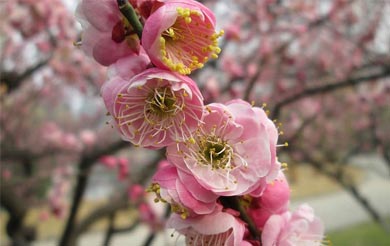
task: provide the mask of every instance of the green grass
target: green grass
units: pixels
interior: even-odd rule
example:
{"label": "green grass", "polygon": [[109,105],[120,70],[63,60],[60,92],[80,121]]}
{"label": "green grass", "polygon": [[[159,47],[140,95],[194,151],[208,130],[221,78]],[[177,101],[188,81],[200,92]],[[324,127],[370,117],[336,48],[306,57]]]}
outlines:
{"label": "green grass", "polygon": [[329,233],[328,238],[334,246],[390,246],[390,232],[386,232],[382,227],[377,224],[373,223],[365,223],[363,224],[357,225],[350,228],[335,232]]}

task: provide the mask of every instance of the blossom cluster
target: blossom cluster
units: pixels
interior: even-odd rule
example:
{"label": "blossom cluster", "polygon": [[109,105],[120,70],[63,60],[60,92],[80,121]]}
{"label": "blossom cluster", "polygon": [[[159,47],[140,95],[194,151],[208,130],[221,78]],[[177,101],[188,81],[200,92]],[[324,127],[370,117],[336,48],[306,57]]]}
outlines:
{"label": "blossom cluster", "polygon": [[172,213],[166,224],[183,235],[187,245],[322,245],[323,225],[308,205],[302,205],[294,213],[288,209],[290,190],[276,155],[278,131],[273,121],[268,118],[264,110],[240,99],[235,99],[227,102],[204,105],[202,94],[196,83],[188,76],[193,71],[201,68],[210,59],[216,59],[221,50],[218,46],[218,39],[223,35],[223,31],[216,31],[216,21],[213,12],[201,3],[193,0],[142,0],[124,1],[108,0],[104,1],[84,0],[78,5],[77,14],[84,29],[81,48],[101,64],[108,67],[109,80],[102,85],[101,92],[105,105],[113,120],[113,124],[124,140],[141,147],[152,149],[166,148],[167,162],[157,170],[148,189],[156,194],[156,201],[170,204]]}

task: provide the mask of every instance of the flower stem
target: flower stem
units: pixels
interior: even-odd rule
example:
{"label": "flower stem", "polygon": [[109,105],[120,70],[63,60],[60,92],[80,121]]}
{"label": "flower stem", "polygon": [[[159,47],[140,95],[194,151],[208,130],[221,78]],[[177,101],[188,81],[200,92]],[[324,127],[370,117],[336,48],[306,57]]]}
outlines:
{"label": "flower stem", "polygon": [[238,196],[234,196],[232,197],[221,197],[222,203],[233,209],[238,211],[240,213],[240,217],[243,221],[247,223],[248,227],[249,230],[254,240],[259,241],[261,246],[261,233],[256,226],[256,225],[252,219],[247,213],[245,209],[240,202],[240,198]]}
{"label": "flower stem", "polygon": [[128,1],[129,0],[117,0],[117,3],[120,11],[129,22],[130,24],[133,28],[140,40],[141,40],[142,35],[143,27],[133,7]]}

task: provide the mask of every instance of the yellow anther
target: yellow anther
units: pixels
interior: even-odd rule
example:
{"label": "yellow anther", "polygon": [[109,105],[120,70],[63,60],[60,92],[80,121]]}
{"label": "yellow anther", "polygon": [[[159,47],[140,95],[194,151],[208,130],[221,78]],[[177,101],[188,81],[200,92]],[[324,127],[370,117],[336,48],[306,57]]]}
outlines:
{"label": "yellow anther", "polygon": [[[170,37],[174,37],[175,36],[175,32],[174,32],[173,28],[169,28],[168,31],[168,33]],[[164,40],[165,42],[165,39]]]}
{"label": "yellow anther", "polygon": [[161,36],[160,39],[160,44],[163,45],[164,44],[165,46],[165,38]]}

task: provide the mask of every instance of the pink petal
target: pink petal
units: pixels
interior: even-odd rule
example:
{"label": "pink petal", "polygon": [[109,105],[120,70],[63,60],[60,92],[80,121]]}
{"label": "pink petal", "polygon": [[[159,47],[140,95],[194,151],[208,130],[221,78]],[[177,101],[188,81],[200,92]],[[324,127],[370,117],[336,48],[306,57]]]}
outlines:
{"label": "pink petal", "polygon": [[110,113],[112,115],[114,115],[114,108],[116,97],[123,87],[127,85],[127,81],[119,77],[115,77],[104,83],[101,89],[101,94],[105,104],[106,108]]}
{"label": "pink petal", "polygon": [[96,28],[100,31],[107,32],[107,31],[111,33],[113,27],[120,19],[120,12],[116,1],[112,0],[96,1],[98,0],[83,0],[81,3],[81,10],[86,18],[88,22],[89,22]]}
{"label": "pink petal", "polygon": [[115,62],[119,59],[123,57],[137,54],[133,52],[127,44],[126,42],[117,43],[112,40],[110,36],[104,36],[97,42],[93,48],[92,56],[100,63],[105,66],[107,66]]}

